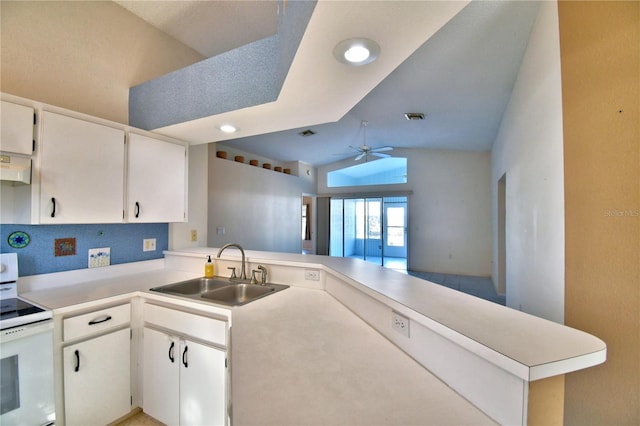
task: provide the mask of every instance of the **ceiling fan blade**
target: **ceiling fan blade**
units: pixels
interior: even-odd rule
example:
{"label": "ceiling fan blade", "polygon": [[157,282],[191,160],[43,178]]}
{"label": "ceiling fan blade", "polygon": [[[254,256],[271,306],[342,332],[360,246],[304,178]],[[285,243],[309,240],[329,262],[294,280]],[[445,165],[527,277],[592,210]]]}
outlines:
{"label": "ceiling fan blade", "polygon": [[372,149],[371,152],[378,152],[389,151],[393,150],[393,147],[387,146],[383,147],[381,147]]}
{"label": "ceiling fan blade", "polygon": [[382,153],[374,152],[373,152],[370,154],[378,157],[385,158],[391,157],[391,155]]}
{"label": "ceiling fan blade", "polygon": [[360,154],[353,160],[356,161],[357,161],[361,159],[366,156],[366,152],[365,154],[364,152]]}
{"label": "ceiling fan blade", "polygon": [[362,149],[360,147],[356,147],[349,145],[349,148],[355,151],[356,152],[362,152]]}

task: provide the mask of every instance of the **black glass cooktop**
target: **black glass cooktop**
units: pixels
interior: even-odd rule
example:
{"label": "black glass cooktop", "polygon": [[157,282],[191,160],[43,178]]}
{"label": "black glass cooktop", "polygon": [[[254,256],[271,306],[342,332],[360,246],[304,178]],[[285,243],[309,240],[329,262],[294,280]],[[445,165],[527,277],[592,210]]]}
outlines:
{"label": "black glass cooktop", "polygon": [[20,299],[16,298],[11,298],[9,299],[5,299],[0,301],[0,319],[2,320],[24,316],[36,313],[43,312],[44,310],[38,307],[32,305]]}

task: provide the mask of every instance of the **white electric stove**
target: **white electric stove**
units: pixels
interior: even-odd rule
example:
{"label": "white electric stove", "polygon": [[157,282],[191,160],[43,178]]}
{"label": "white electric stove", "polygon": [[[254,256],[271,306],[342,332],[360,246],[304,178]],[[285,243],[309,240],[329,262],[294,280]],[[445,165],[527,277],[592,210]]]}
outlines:
{"label": "white electric stove", "polygon": [[0,425],[52,425],[55,421],[55,409],[53,375],[53,323],[51,311],[20,298],[17,292],[18,262],[16,253],[0,254],[0,338]]}

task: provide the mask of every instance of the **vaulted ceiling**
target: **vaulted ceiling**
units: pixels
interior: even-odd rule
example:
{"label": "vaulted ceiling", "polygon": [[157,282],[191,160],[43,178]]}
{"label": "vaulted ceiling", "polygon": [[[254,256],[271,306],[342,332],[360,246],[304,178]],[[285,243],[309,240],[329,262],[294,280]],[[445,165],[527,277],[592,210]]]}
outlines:
{"label": "vaulted ceiling", "polygon": [[[349,147],[363,144],[361,121],[369,121],[366,143],[371,146],[473,150],[490,150],[515,82],[538,6],[536,2],[504,1],[443,2],[437,1],[319,1],[315,7],[276,101],[168,125],[154,130],[194,143],[222,142],[239,149],[279,161],[301,161],[318,166],[351,156],[353,152]],[[118,1],[122,6],[208,57],[214,57],[271,36],[278,31],[278,13],[288,6],[286,1],[146,2]],[[349,67],[336,61],[331,52],[336,43],[347,38],[364,36],[374,40],[382,47],[380,58],[374,63],[359,67]],[[241,129],[232,139],[220,132],[218,126],[227,122]],[[425,120],[409,121],[403,116],[407,112],[425,113]],[[316,133],[304,138],[298,134],[307,128]]]}

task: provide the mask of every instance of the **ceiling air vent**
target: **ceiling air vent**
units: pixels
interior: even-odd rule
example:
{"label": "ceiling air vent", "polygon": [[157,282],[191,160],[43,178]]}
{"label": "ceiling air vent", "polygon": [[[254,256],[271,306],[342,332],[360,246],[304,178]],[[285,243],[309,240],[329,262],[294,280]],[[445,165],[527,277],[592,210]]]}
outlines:
{"label": "ceiling air vent", "polygon": [[415,113],[405,113],[404,115],[407,120],[424,120],[425,116],[423,113],[417,113],[413,112]]}
{"label": "ceiling air vent", "polygon": [[302,137],[307,137],[311,136],[315,134],[315,132],[309,129],[308,129],[299,133],[299,135],[304,136]]}

